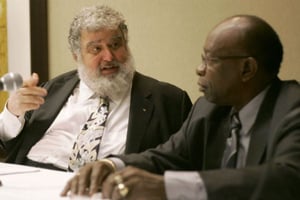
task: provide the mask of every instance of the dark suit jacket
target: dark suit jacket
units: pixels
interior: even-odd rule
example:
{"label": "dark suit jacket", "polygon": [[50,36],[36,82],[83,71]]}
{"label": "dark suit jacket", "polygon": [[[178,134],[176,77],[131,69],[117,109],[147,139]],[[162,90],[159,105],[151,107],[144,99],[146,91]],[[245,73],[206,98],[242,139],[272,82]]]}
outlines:
{"label": "dark suit jacket", "polygon": [[[168,139],[170,135],[179,129],[189,113],[192,104],[186,92],[174,86],[167,83],[161,82],[136,72],[134,76],[131,95],[131,100],[127,138],[125,153],[141,152],[151,147],[154,147]],[[43,86],[48,90],[48,94],[45,99],[45,103],[37,110],[26,113],[26,123],[21,133],[14,139],[6,143],[8,155],[7,162],[23,164],[27,154],[33,145],[34,145],[42,138],[44,134],[56,117],[79,81],[76,71],[72,71],[59,76],[48,82]]]}
{"label": "dark suit jacket", "polygon": [[202,97],[195,103],[189,116],[179,131],[175,134],[164,144],[155,149],[149,150],[141,154],[136,154],[121,156],[119,157],[128,165],[133,165],[157,173],[162,173],[166,170],[170,169],[175,170],[191,170],[199,172],[204,181],[208,195],[208,200],[245,200],[250,199],[253,194],[255,194],[255,200],[259,198],[269,200],[280,199],[300,199],[300,86],[296,81],[290,81],[282,82],[276,79],[271,86],[259,110],[257,118],[254,124],[245,168],[237,169],[220,169],[222,157],[225,146],[226,134],[229,133],[229,114],[232,107],[218,106],[209,102]]}

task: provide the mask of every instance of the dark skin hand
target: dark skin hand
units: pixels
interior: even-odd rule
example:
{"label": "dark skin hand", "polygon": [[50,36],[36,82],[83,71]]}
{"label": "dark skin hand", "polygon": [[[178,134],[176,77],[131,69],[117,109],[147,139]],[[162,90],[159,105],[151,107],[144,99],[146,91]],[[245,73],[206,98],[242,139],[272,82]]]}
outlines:
{"label": "dark skin hand", "polygon": [[117,187],[115,179],[114,179],[116,175],[120,175],[123,179],[123,183],[129,190],[127,197],[126,195],[126,200],[141,200],[145,199],[149,200],[162,200],[166,199],[166,196],[163,176],[154,174],[134,167],[129,166],[119,171],[109,175],[106,179],[102,185],[102,197],[111,199],[116,200],[123,199]]}
{"label": "dark skin hand", "polygon": [[129,189],[126,199],[142,200],[143,199],[158,200],[162,200],[166,199],[166,196],[164,184],[164,180],[163,176],[150,173],[144,170],[129,166],[117,172],[113,173],[113,169],[105,163],[97,161],[97,162],[90,163],[80,169],[78,173],[72,178],[68,182],[61,194],[61,196],[67,196],[70,191],[70,196],[77,195],[86,195],[91,196],[101,190],[103,198],[107,198],[115,200],[122,199],[124,198],[121,196],[114,177],[117,175],[121,175],[123,184]]}
{"label": "dark skin hand", "polygon": [[86,195],[91,196],[96,193],[100,191],[102,183],[109,174],[113,172],[113,169],[107,164],[100,161],[96,162],[90,163],[81,168],[77,174],[72,178],[69,180],[61,193],[61,196],[67,196],[70,191],[70,196],[75,195]]}

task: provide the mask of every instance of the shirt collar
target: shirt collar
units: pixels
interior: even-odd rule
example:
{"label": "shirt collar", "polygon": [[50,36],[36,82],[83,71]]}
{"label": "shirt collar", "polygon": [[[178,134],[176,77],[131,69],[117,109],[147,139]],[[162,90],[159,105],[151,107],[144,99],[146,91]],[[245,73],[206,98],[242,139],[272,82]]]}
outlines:
{"label": "shirt collar", "polygon": [[264,98],[266,94],[270,87],[269,85],[267,88],[266,88],[257,95],[247,104],[239,111],[239,116],[242,126],[242,132],[243,134],[247,134],[251,131],[250,130],[254,123],[258,113],[260,105],[261,105]]}
{"label": "shirt collar", "polygon": [[81,102],[85,101],[91,98],[95,93],[82,81],[80,81],[79,84],[79,91],[78,100]]}

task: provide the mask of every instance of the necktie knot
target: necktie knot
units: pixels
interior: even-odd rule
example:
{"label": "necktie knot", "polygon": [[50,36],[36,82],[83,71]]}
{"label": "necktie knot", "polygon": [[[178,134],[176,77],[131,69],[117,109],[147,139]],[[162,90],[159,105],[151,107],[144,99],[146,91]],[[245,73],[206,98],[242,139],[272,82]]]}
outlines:
{"label": "necktie knot", "polygon": [[107,108],[109,104],[109,100],[108,97],[100,97],[99,100],[99,106],[107,106]]}
{"label": "necktie knot", "polygon": [[238,113],[236,112],[232,114],[231,117],[231,121],[230,126],[231,130],[235,129],[237,130],[241,129],[241,124]]}
{"label": "necktie knot", "polygon": [[108,98],[106,98],[100,97],[99,102],[99,104],[98,109],[96,114],[98,118],[101,122],[101,123],[99,124],[104,126],[104,122],[105,122],[109,112],[109,103]]}

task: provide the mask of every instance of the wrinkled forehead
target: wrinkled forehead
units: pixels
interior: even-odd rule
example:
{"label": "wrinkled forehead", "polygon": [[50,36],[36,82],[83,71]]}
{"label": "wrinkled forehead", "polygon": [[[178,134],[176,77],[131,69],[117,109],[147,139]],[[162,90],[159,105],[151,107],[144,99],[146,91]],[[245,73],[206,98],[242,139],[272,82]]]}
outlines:
{"label": "wrinkled forehead", "polygon": [[93,42],[97,43],[102,42],[113,42],[117,40],[121,40],[124,39],[122,33],[119,29],[108,29],[102,28],[98,30],[81,30],[81,42]]}

